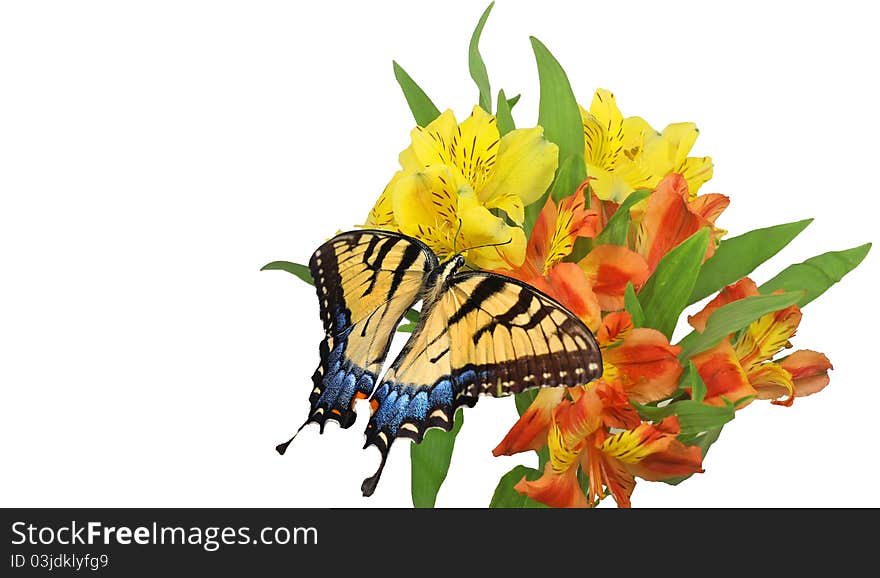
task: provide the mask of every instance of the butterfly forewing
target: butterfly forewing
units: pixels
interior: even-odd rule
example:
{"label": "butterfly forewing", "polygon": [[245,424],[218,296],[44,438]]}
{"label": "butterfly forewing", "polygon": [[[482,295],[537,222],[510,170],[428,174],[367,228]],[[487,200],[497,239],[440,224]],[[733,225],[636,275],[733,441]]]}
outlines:
{"label": "butterfly forewing", "polygon": [[320,304],[320,312],[326,335],[320,345],[320,364],[313,376],[310,413],[307,422],[318,422],[322,427],[327,419],[336,420],[343,427],[349,427],[355,420],[354,399],[371,395],[397,326],[405,313],[418,299],[426,276],[437,264],[436,258],[425,245],[414,239],[390,232],[365,230],[340,234],[324,244],[315,252],[309,263]]}

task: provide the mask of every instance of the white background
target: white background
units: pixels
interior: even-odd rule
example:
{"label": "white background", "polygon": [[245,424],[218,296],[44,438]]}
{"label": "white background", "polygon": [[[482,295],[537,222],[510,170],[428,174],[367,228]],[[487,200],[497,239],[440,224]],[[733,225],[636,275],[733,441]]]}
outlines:
{"label": "white background", "polygon": [[[304,419],[321,331],[313,289],[283,272],[258,272],[263,264],[278,259],[304,262],[324,238],[360,223],[393,172],[413,122],[392,75],[391,59],[399,61],[439,105],[466,117],[478,94],[467,73],[467,41],[484,6],[473,2],[4,2],[0,11],[0,384],[4,393],[0,405],[0,506],[409,506],[409,442],[397,443],[375,496],[362,499],[359,485],[378,465],[378,452],[361,450],[367,411],[350,430],[306,428],[284,458],[273,451]],[[875,240],[878,203],[878,91],[873,61],[880,50],[869,5],[861,2],[807,3],[736,2],[723,7],[703,2],[524,2],[498,1],[481,42],[493,89],[524,96],[513,112],[521,127],[537,122],[537,78],[528,36],[538,36],[565,66],[579,100],[587,106],[596,87],[612,88],[625,115],[641,115],[658,128],[677,121],[696,121],[702,132],[693,154],[713,156],[716,176],[702,191],[727,193],[733,201],[718,223],[735,235],[760,226],[817,217],[799,239],[754,274],[759,284],[793,261]],[[678,487],[640,481],[633,497],[634,506],[880,506],[877,488],[877,256],[871,253],[861,267],[807,308],[794,347],[823,350],[836,366],[828,389],[787,409],[757,402],[738,414],[705,460],[706,471]],[[438,505],[485,507],[501,474],[533,457],[493,458],[490,452],[516,418],[512,400],[483,399],[467,416]]]}

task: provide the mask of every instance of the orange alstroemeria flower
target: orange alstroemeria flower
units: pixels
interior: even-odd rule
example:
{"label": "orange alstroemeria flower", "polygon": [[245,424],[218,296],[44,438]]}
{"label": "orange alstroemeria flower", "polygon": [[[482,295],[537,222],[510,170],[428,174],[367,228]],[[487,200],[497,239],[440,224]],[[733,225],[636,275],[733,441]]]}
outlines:
{"label": "orange alstroemeria flower", "polygon": [[[733,342],[730,335],[717,346],[691,358],[707,387],[706,403],[722,405],[725,398],[732,402],[747,396],[773,400],[773,404],[790,405],[795,397],[812,394],[824,388],[829,382],[827,371],[833,367],[823,354],[807,350],[797,351],[785,358],[777,361],[771,359],[782,350],[791,347],[790,339],[794,336],[802,316],[800,307],[794,305],[765,315],[753,322]],[[710,315],[718,308],[742,298],[759,295],[757,287],[751,279],[745,278],[722,289],[700,312],[688,318],[689,323],[699,331],[703,331]],[[787,399],[779,400],[787,395]]]}
{"label": "orange alstroemeria flower", "polygon": [[563,258],[570,253],[577,238],[583,236],[590,237],[595,236],[596,212],[585,208],[584,187],[557,204],[549,197],[537,220],[527,244],[526,257],[522,266],[496,272],[525,282],[554,298],[584,321],[592,330],[597,327],[601,319],[601,310],[599,300],[593,290],[591,281],[577,264],[562,262]]}
{"label": "orange alstroemeria flower", "polygon": [[[586,389],[601,396],[606,407],[615,408],[616,422],[606,424],[610,427],[632,426],[637,415],[634,411],[628,414],[621,413],[620,406],[629,404],[630,400],[645,403],[663,399],[675,392],[682,369],[677,358],[681,348],[669,344],[665,336],[656,330],[645,328],[634,328],[629,314],[624,311],[606,315],[596,333],[596,337],[602,351],[603,363],[603,376]],[[494,455],[510,455],[527,450],[538,449],[546,445],[554,406],[568,403],[561,392],[564,388],[548,388],[555,391],[545,394],[546,389],[540,391],[537,398],[511,429],[502,441],[493,451]],[[579,400],[584,391],[584,387],[568,388],[568,395],[575,400]]]}
{"label": "orange alstroemeria flower", "polygon": [[714,254],[716,243],[726,232],[715,227],[714,222],[721,213],[729,204],[729,198],[720,194],[701,195],[691,200],[686,180],[681,174],[669,174],[661,180],[652,194],[648,197],[634,222],[638,222],[634,243],[636,251],[645,258],[651,272],[655,269],[661,258],[673,248],[704,227],[710,227],[712,231],[712,238],[707,248],[705,259],[710,257]]}
{"label": "orange alstroemeria flower", "polygon": [[[542,478],[534,481],[521,480],[514,489],[551,507],[593,507],[608,491],[620,507],[629,507],[636,475],[646,479],[659,480],[702,472],[700,448],[686,446],[676,439],[680,431],[677,417],[670,417],[655,425],[642,422],[628,429],[612,434],[603,426],[607,425],[605,401],[615,397],[601,397],[599,386],[584,391],[576,401],[561,404],[554,412],[549,436],[550,460],[546,465]],[[581,488],[577,476],[578,467],[590,478],[586,496]]]}

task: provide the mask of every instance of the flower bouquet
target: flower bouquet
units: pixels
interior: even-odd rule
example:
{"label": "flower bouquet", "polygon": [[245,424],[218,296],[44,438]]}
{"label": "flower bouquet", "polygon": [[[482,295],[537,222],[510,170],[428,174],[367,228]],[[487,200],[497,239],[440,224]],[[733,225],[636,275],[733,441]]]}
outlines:
{"label": "flower bouquet", "polygon": [[[263,268],[285,270],[316,286],[326,331],[306,422],[353,424],[357,399],[369,399],[372,414],[366,439],[383,453],[379,471],[363,483],[365,496],[373,492],[393,440],[411,436],[412,498],[416,507],[431,507],[448,470],[456,437],[464,421],[462,405],[473,405],[481,393],[497,397],[513,394],[520,417],[493,451],[496,456],[535,451],[538,468],[516,466],[499,480],[490,507],[593,507],[609,495],[619,507],[629,507],[637,478],[676,484],[703,470],[703,457],[737,412],[756,402],[791,407],[798,397],[819,393],[829,382],[830,359],[812,348],[790,350],[804,307],[862,262],[871,244],[822,254],[790,266],[758,285],[749,275],[806,229],[810,219],[729,235],[715,224],[731,202],[725,195],[700,191],[713,175],[712,158],[688,156],[699,134],[694,123],[675,123],[658,131],[639,116],[623,116],[611,91],[598,88],[587,106],[580,106],[561,65],[538,39],[531,40],[539,75],[539,116],[534,126],[517,127],[512,112],[519,98],[492,92],[478,43],[493,5],[488,6],[474,29],[469,48],[470,73],[478,89],[478,102],[463,120],[439,108],[397,63],[393,70],[415,120],[410,146],[399,154],[400,165],[357,231],[336,236],[315,251],[309,266],[278,260]],[[394,330],[413,334],[386,374],[380,373]],[[686,308],[704,301],[704,307],[686,319],[692,330],[674,344],[670,340]]]}

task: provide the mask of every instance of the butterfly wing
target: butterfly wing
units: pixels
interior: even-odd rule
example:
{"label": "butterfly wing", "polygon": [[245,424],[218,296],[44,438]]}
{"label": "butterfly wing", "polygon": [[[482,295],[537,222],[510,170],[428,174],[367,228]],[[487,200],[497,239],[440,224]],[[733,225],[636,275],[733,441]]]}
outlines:
{"label": "butterfly wing", "polygon": [[354,402],[357,397],[364,398],[371,394],[397,326],[408,309],[417,301],[426,276],[437,264],[437,258],[422,242],[399,234],[383,231],[363,230],[343,233],[333,238],[317,249],[309,263],[320,304],[320,315],[324,325],[325,336],[320,345],[320,364],[314,374],[309,416],[304,425],[316,421],[322,430],[327,419],[335,420],[345,429],[355,422]]}
{"label": "butterfly wing", "polygon": [[377,473],[363,482],[362,489],[367,496],[375,489],[391,445],[396,437],[408,437],[419,443],[428,428],[435,427],[450,431],[456,408],[462,405],[473,406],[481,393],[497,397],[517,393],[532,387],[572,386],[585,384],[601,376],[602,368],[600,349],[592,334],[582,321],[549,296],[520,281],[492,273],[475,272],[457,274],[435,303],[429,305],[410,339],[381,380],[371,399],[373,413],[367,428],[367,445],[376,445],[383,456]]}

